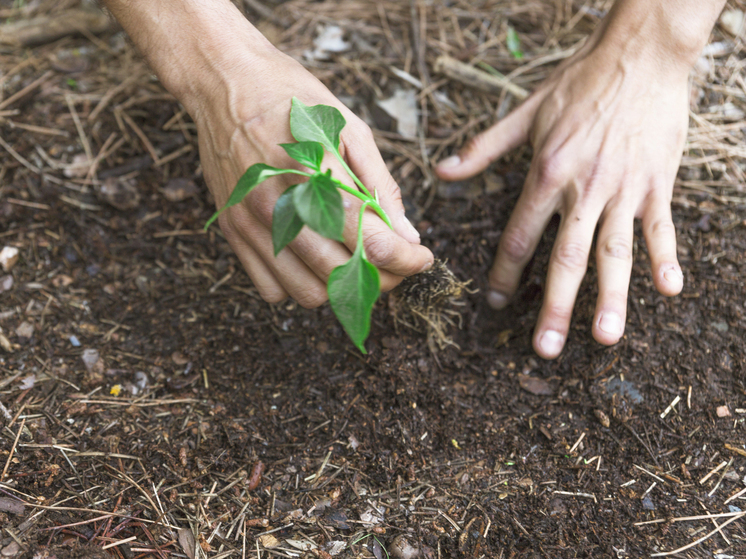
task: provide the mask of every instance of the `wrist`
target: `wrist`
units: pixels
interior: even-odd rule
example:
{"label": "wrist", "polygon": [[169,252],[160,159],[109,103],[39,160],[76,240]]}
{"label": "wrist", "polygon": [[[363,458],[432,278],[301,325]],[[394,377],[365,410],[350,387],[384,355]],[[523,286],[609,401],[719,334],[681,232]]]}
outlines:
{"label": "wrist", "polygon": [[611,52],[619,53],[627,58],[646,60],[654,71],[669,75],[672,71],[686,75],[696,62],[708,39],[719,14],[726,0],[617,0],[602,23],[599,29],[599,42],[608,47]]}
{"label": "wrist", "polygon": [[[238,10],[229,0],[160,0],[156,3],[149,0],[103,0],[123,27],[166,89],[181,101],[185,108],[193,117],[205,103],[209,103],[230,77],[239,73],[248,74],[255,78],[257,68],[267,65],[262,62],[280,53]],[[252,79],[255,89],[259,90],[258,80]],[[251,91],[243,90],[241,95],[250,95]]]}

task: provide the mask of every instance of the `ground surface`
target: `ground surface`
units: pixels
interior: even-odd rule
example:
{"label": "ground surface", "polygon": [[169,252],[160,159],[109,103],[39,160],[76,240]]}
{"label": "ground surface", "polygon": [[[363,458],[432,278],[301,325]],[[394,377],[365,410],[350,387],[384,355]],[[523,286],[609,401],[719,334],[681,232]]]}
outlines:
{"label": "ground surface", "polygon": [[[626,337],[614,347],[602,348],[589,337],[595,292],[593,263],[579,298],[569,342],[561,357],[549,363],[534,357],[530,344],[553,234],[551,227],[512,306],[499,314],[487,308],[480,292],[467,296],[461,330],[452,331],[457,345],[432,354],[422,334],[396,327],[385,298],[376,310],[368,357],[355,352],[326,306],[309,312],[290,302],[272,306],[261,301],[218,231],[199,231],[213,209],[200,176],[193,128],[177,103],[162,91],[121,36],[106,34],[98,40],[69,37],[31,49],[6,49],[0,60],[4,99],[46,75],[39,85],[2,108],[0,166],[0,245],[20,248],[20,260],[0,283],[0,331],[6,342],[0,353],[0,549],[5,557],[192,557],[195,540],[200,557],[316,556],[367,557],[401,556],[402,534],[426,557],[643,557],[691,544],[729,520],[730,525],[677,557],[746,557],[745,479],[746,473],[746,301],[746,206],[739,155],[743,112],[718,119],[718,107],[743,108],[740,44],[719,29],[712,40],[726,42],[723,51],[695,76],[692,131],[673,206],[686,282],[682,296],[667,300],[653,291],[644,245],[637,247]],[[505,73],[521,66],[505,49],[506,15],[522,35],[528,60],[573,44],[596,21],[593,9],[579,20],[571,3],[484,3],[438,10],[417,2],[378,9],[377,3],[327,2],[309,6],[291,1],[261,21],[265,32],[296,55],[309,48],[318,26],[337,20],[355,41],[354,51],[309,64],[332,88],[369,117],[384,153],[401,185],[424,242],[458,274],[484,293],[486,272],[527,168],[528,151],[516,154],[473,183],[446,187],[433,184],[421,147],[434,160],[487,124],[482,116],[498,108],[497,100],[434,75],[422,81],[439,84],[461,109],[438,113],[429,97],[428,144],[403,140],[373,101],[404,85],[386,69],[390,64],[418,76],[418,52],[427,68],[442,51],[477,56]],[[3,1],[2,17],[25,17],[63,10],[74,3],[34,4],[22,12]],[[85,151],[81,133],[100,160],[93,173],[68,169]],[[540,65],[514,80],[528,89],[548,71]],[[106,178],[120,193],[117,210],[100,190]],[[161,159],[174,158],[155,166],[138,130]]]}

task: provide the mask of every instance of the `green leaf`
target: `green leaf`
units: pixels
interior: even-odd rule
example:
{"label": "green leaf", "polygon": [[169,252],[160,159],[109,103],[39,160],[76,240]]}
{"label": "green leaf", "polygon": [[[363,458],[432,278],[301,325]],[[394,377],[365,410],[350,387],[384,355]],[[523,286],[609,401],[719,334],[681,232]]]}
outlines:
{"label": "green leaf", "polygon": [[320,168],[324,153],[324,149],[323,145],[317,142],[305,142],[283,144],[279,144],[286,152],[293,159],[315,171],[320,171]]}
{"label": "green leaf", "polygon": [[225,205],[209,219],[204,228],[206,230],[218,217],[225,210],[241,202],[244,198],[255,187],[266,179],[283,174],[291,173],[308,175],[299,171],[290,169],[278,169],[262,163],[258,163],[249,167],[239,180]]}
{"label": "green leaf", "polygon": [[380,294],[380,284],[379,273],[376,267],[367,260],[364,253],[363,244],[359,242],[354,253],[347,263],[334,269],[329,278],[327,289],[331,307],[346,332],[361,352],[367,353],[363,344],[369,335],[372,309]]}
{"label": "green leaf", "polygon": [[509,26],[508,28],[506,41],[508,49],[515,59],[519,59],[523,58],[523,53],[521,49],[521,45],[520,40],[518,34],[514,28]]}
{"label": "green leaf", "polygon": [[344,118],[339,110],[331,106],[323,105],[307,106],[294,97],[292,101],[290,116],[290,126],[293,137],[299,142],[319,142],[332,153],[339,154],[340,134],[346,123]]}
{"label": "green leaf", "polygon": [[304,223],[312,229],[322,235],[333,240],[343,241],[344,219],[344,210],[342,198],[333,180],[330,175],[330,171],[324,174],[318,173],[312,176],[308,182],[297,185],[293,193],[293,200],[296,211]]}
{"label": "green leaf", "polygon": [[302,220],[296,211],[293,201],[293,192],[297,185],[294,185],[287,189],[280,197],[277,201],[274,208],[272,222],[272,237],[275,256],[288,244],[295,238],[302,228],[304,224]]}

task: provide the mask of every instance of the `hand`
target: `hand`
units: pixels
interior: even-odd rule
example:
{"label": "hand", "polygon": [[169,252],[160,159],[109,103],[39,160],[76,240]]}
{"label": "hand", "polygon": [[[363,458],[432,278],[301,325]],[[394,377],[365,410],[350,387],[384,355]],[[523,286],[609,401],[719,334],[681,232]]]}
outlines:
{"label": "hand", "polygon": [[[381,270],[381,289],[391,289],[405,277],[432,266],[433,257],[429,250],[419,244],[419,234],[406,219],[398,187],[385,166],[368,127],[335,98],[332,93],[298,63],[276,50],[243,16],[229,0],[194,1],[188,0],[104,0],[148,61],[166,88],[180,100],[196,123],[205,180],[219,208],[223,206],[240,177],[254,162],[289,168],[294,163],[277,144],[293,141],[288,125],[293,95],[308,105],[325,104],[339,108],[348,123],[341,135],[341,154],[367,188],[378,192],[379,202],[395,227],[392,232],[374,212],[366,212],[363,233],[367,258]],[[261,184],[240,204],[222,213],[219,225],[263,298],[276,303],[289,295],[305,307],[316,307],[326,300],[326,283],[332,269],[348,260],[356,243],[359,199],[343,194],[346,207],[345,244],[325,239],[304,227],[298,237],[275,258],[271,238],[271,220],[275,202],[288,186],[303,179],[299,176],[286,175]],[[354,185],[331,155],[325,161],[335,177]]]}
{"label": "hand", "polygon": [[594,233],[597,229],[596,256],[599,290],[592,330],[594,338],[602,344],[613,345],[623,336],[631,268],[634,218],[641,218],[656,287],[666,297],[679,294],[684,283],[676,252],[676,237],[670,209],[672,190],[687,131],[688,115],[688,67],[684,64],[673,64],[660,52],[650,52],[632,36],[622,43],[608,26],[601,26],[581,49],[553,72],[531,97],[505,119],[472,140],[459,155],[443,160],[436,169],[441,178],[455,181],[475,175],[506,152],[529,140],[535,153],[521,195],[501,237],[495,261],[490,272],[488,301],[494,308],[504,308],[517,289],[521,274],[536,248],[545,227],[555,212],[562,218],[550,260],[543,303],[533,338],[534,349],[541,357],[549,359],[559,356],[567,337],[574,301],[586,270]]}
{"label": "hand", "polygon": [[[238,179],[251,164],[262,162],[278,167],[298,166],[277,144],[293,141],[288,122],[292,96],[297,96],[307,105],[323,104],[336,106],[348,122],[341,136],[341,152],[352,169],[369,189],[377,190],[381,205],[394,224],[394,232],[372,211],[366,213],[364,224],[364,244],[369,261],[381,269],[381,285],[384,290],[392,289],[405,276],[419,272],[431,265],[433,257],[429,250],[419,244],[419,235],[405,217],[399,188],[389,173],[376,147],[370,129],[333,96],[322,84],[296,62],[279,53],[260,63],[253,59],[251,69],[238,66],[229,78],[230,86],[192,112],[197,125],[201,159],[205,178],[219,208],[224,205]],[[359,199],[343,193],[346,209],[345,244],[326,239],[305,227],[294,241],[275,257],[273,251],[271,232],[272,213],[276,200],[289,185],[304,181],[301,176],[283,175],[260,185],[239,205],[224,212],[219,219],[221,229],[263,298],[271,302],[280,301],[289,295],[305,307],[315,307],[326,301],[326,283],[333,269],[347,261],[356,246]],[[355,185],[329,153],[324,162],[336,177],[351,185]],[[261,82],[261,96],[230,95],[234,92],[248,90],[255,81]]]}

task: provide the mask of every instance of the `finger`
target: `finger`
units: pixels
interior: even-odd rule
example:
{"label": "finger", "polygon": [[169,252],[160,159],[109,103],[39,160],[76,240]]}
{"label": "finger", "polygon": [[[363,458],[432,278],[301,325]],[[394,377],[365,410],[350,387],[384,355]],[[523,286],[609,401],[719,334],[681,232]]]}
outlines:
{"label": "finger", "polygon": [[[351,252],[347,247],[337,242],[328,240],[311,230],[305,227],[290,245],[291,250],[305,263],[324,284],[328,283],[329,276],[335,268],[344,264],[351,258]],[[389,291],[401,282],[403,278],[380,269],[380,283],[382,291]]]}
{"label": "finger", "polygon": [[683,287],[683,275],[677,257],[676,245],[677,245],[675,228],[672,220],[670,202],[669,198],[661,194],[662,190],[656,188],[646,200],[646,208],[643,215],[643,230],[646,241],[651,262],[654,283],[661,294],[668,296],[674,296],[680,293]]}
{"label": "finger", "polygon": [[366,126],[348,138],[344,138],[346,152],[345,156],[351,168],[361,181],[372,193],[376,192],[379,198],[379,202],[385,213],[389,216],[395,232],[410,243],[420,244],[420,234],[406,217],[400,188],[389,172],[381,156],[369,128]]}
{"label": "finger", "polygon": [[634,207],[620,203],[609,209],[598,234],[596,252],[599,292],[597,300],[592,332],[595,339],[600,343],[610,345],[619,341],[623,334],[626,317],[627,300],[633,260],[632,247],[634,235]]}
{"label": "finger", "polygon": [[243,241],[243,247],[248,247],[257,255],[269,269],[276,280],[288,294],[302,306],[306,308],[315,308],[327,301],[326,286],[293,251],[281,251],[275,258],[270,230],[242,207],[238,206],[230,209],[228,219],[233,230],[240,232],[240,237]]}
{"label": "finger", "polygon": [[509,299],[517,290],[523,270],[533,254],[549,221],[557,208],[557,202],[553,197],[537,195],[537,167],[531,166],[523,191],[500,238],[496,257],[489,273],[490,290],[487,295],[487,302],[494,308],[499,310],[507,306]]}
{"label": "finger", "polygon": [[534,348],[539,355],[546,359],[553,359],[559,355],[566,340],[573,308],[579,287],[586,272],[591,243],[599,214],[595,212],[584,210],[576,206],[571,212],[563,217],[558,236],[555,242],[548,269],[546,289],[534,336]]}
{"label": "finger", "polygon": [[541,99],[537,96],[530,98],[519,107],[502,120],[485,131],[471,139],[458,153],[443,160],[436,165],[436,172],[441,179],[450,181],[466,179],[477,174],[486,168],[489,164],[527,141],[530,128],[536,110]]}

